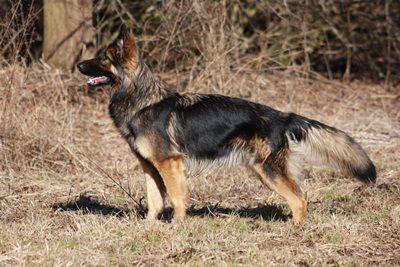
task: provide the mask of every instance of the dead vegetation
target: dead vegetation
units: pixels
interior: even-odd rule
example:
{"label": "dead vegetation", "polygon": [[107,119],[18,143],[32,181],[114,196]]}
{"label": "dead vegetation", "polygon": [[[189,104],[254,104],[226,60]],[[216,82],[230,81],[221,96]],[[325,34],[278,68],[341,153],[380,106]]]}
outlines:
{"label": "dead vegetation", "polygon": [[[188,220],[178,225],[168,223],[171,209],[164,214],[165,221],[151,226],[142,220],[145,210],[143,174],[128,147],[115,130],[107,113],[107,91],[92,94],[83,86],[84,78],[39,66],[29,68],[14,65],[1,71],[1,86],[0,221],[0,265],[27,265],[31,266],[74,265],[188,264],[299,265],[397,265],[399,261],[400,198],[399,109],[398,96],[387,92],[382,86],[358,81],[348,84],[321,79],[304,79],[285,72],[268,75],[256,73],[232,73],[232,79],[226,83],[224,93],[268,104],[283,110],[291,110],[323,121],[348,131],[367,149],[378,168],[379,175],[377,185],[365,188],[350,178],[326,169],[308,168],[303,173],[310,203],[309,215],[304,226],[296,227],[290,223],[290,212],[283,201],[243,170],[223,171],[211,176],[189,179],[191,198]],[[211,81],[206,79],[193,85],[188,91],[215,92]],[[175,79],[174,74],[166,73],[165,77],[172,83]],[[179,73],[180,79],[189,75]]]}
{"label": "dead vegetation", "polygon": [[[160,223],[148,224],[143,219],[146,209],[144,178],[137,161],[115,129],[107,113],[108,91],[91,92],[84,86],[85,78],[80,75],[53,69],[41,62],[28,66],[18,60],[4,60],[0,72],[0,266],[66,266],[89,265],[109,266],[154,265],[191,265],[354,266],[397,266],[400,262],[400,104],[399,87],[388,83],[374,83],[367,79],[360,79],[345,83],[338,80],[329,80],[297,64],[278,70],[270,69],[266,72],[234,55],[235,44],[217,19],[203,24],[201,50],[196,64],[169,68],[167,63],[156,66],[163,78],[180,91],[222,93],[263,103],[285,111],[292,111],[324,122],[349,132],[367,150],[379,170],[377,184],[367,187],[330,169],[308,167],[304,171],[304,182],[309,200],[309,214],[304,225],[297,227],[290,222],[290,212],[283,200],[266,188],[244,169],[221,171],[210,176],[189,179],[191,197],[187,220],[179,224],[169,223],[171,209],[166,210]],[[185,35],[185,30],[174,36],[172,30],[170,47],[176,47]],[[161,51],[156,57],[163,59]]]}

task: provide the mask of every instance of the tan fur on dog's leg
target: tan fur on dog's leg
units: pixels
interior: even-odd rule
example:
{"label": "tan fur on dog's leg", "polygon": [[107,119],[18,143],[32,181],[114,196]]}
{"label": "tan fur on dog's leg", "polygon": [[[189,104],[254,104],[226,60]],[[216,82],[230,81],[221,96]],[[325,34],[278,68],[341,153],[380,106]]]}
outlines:
{"label": "tan fur on dog's leg", "polygon": [[185,217],[186,213],[186,209],[188,202],[188,196],[185,177],[184,172],[184,167],[183,158],[180,156],[175,156],[166,159],[159,163],[157,167],[160,173],[166,187],[168,195],[172,203],[174,210],[174,218],[179,220]]}
{"label": "tan fur on dog's leg", "polygon": [[155,167],[151,165],[151,163],[140,157],[138,157],[144,171],[146,180],[147,199],[148,205],[148,213],[146,219],[151,221],[157,219],[158,215],[163,211],[164,207],[164,201],[166,194],[166,190],[161,177]]}
{"label": "tan fur on dog's leg", "polygon": [[148,213],[146,218],[149,220],[155,220],[162,211],[164,208],[164,198],[162,194],[160,192],[154,179],[154,178],[147,174],[146,175],[146,187],[148,203]]}
{"label": "tan fur on dog's leg", "polygon": [[278,175],[273,178],[268,177],[268,176],[261,165],[255,165],[251,167],[259,176],[260,180],[270,188],[286,199],[292,211],[294,223],[298,224],[302,223],[304,219],[307,212],[307,205],[306,196],[299,185],[297,184],[295,179],[294,179],[289,176]]}

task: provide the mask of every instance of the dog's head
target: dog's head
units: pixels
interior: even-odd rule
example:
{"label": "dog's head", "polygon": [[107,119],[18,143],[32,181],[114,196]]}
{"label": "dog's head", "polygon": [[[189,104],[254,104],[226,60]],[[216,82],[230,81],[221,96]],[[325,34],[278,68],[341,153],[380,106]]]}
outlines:
{"label": "dog's head", "polygon": [[97,54],[95,58],[83,61],[77,64],[77,67],[81,73],[90,77],[87,83],[91,88],[108,85],[113,86],[120,83],[124,74],[133,72],[138,68],[139,60],[138,50],[133,37],[126,28],[122,27],[119,35],[115,41],[111,43],[108,47],[97,52]]}

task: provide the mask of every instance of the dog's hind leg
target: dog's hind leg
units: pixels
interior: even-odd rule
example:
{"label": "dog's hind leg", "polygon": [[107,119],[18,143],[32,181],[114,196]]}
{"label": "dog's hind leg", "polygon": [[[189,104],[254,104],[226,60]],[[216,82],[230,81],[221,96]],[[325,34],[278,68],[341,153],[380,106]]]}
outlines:
{"label": "dog's hind leg", "polygon": [[142,157],[138,156],[138,158],[142,166],[145,175],[148,206],[148,213],[146,218],[151,221],[157,219],[158,215],[163,211],[164,207],[164,201],[166,194],[166,189],[161,177],[156,168],[148,161]]}
{"label": "dog's hind leg", "polygon": [[167,193],[173,206],[174,210],[174,215],[175,219],[181,219],[185,216],[186,212],[186,208],[188,203],[188,196],[185,177],[184,172],[184,164],[182,155],[168,157],[157,164],[157,168],[163,180],[166,187]]}
{"label": "dog's hind leg", "polygon": [[296,178],[292,174],[290,169],[285,171],[278,171],[270,173],[267,173],[265,164],[258,163],[250,167],[256,172],[256,173],[261,181],[270,188],[286,199],[292,211],[293,219],[296,224],[300,224],[303,221],[307,211],[307,203],[305,194],[298,183]]}

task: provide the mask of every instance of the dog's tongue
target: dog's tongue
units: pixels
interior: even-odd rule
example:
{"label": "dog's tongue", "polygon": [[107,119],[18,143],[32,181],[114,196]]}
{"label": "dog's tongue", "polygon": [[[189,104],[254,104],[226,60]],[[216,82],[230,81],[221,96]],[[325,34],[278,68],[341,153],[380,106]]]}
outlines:
{"label": "dog's tongue", "polygon": [[97,77],[92,77],[88,80],[88,84],[93,86],[105,83],[109,81],[109,78],[105,76],[99,76]]}

